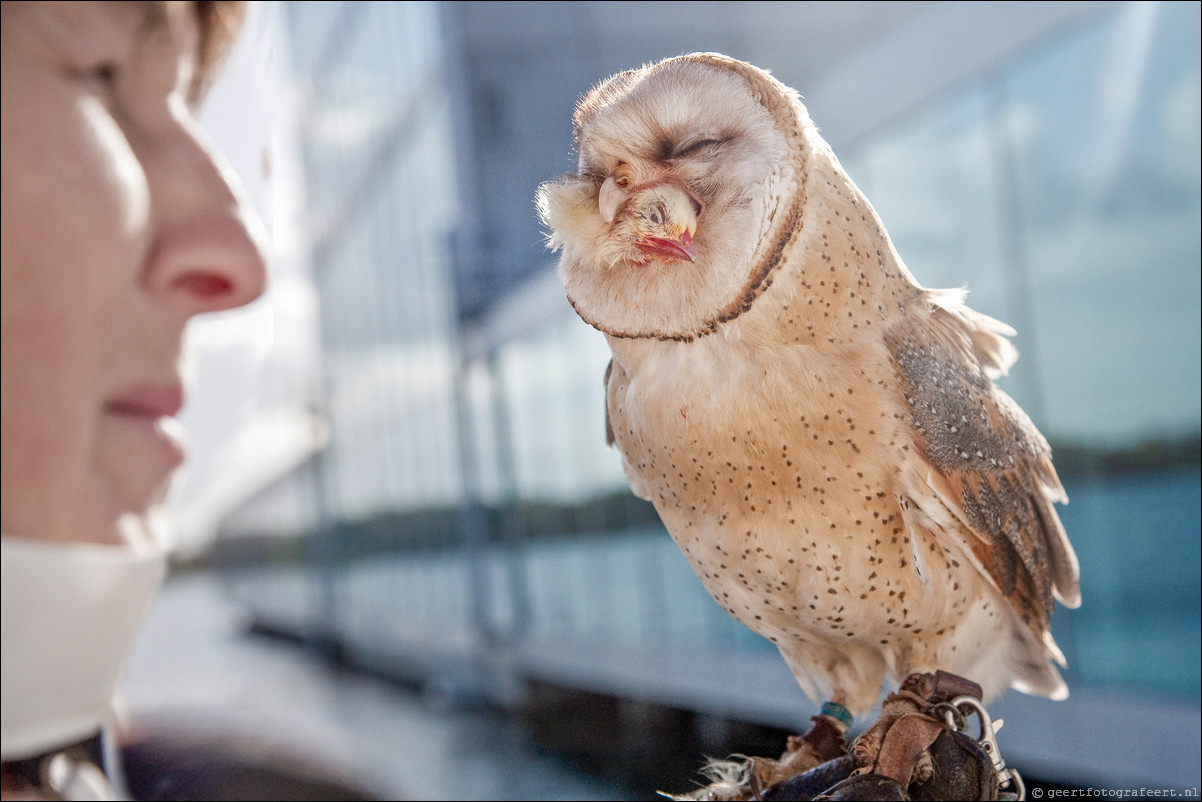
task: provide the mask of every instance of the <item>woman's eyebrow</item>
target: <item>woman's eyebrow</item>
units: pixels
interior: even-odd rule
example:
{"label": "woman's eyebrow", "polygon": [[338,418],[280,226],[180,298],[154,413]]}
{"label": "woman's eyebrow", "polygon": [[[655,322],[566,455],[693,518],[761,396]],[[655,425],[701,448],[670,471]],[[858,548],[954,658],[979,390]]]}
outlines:
{"label": "woman's eyebrow", "polygon": [[133,24],[140,34],[151,34],[168,25],[168,17],[166,3],[162,0],[119,0],[115,2],[105,2],[99,4],[114,20],[122,24]]}
{"label": "woman's eyebrow", "polygon": [[166,3],[161,0],[135,0],[135,4],[140,7],[142,17],[141,24],[143,31],[149,33],[168,26],[168,17]]}

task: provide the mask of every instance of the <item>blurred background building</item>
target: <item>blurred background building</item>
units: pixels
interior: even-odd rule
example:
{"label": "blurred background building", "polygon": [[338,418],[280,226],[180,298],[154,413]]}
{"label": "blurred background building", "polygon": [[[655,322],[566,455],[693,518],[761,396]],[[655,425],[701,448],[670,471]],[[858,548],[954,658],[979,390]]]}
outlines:
{"label": "blurred background building", "polygon": [[617,455],[604,448],[602,378],[608,347],[567,305],[533,208],[536,185],[574,167],[570,117],[579,95],[611,73],[684,52],[714,50],[758,64],[801,92],[814,120],[880,214],[906,263],[926,287],[968,286],[972,307],[1016,326],[1021,360],[1003,384],[1049,438],[1071,503],[1061,514],[1081,560],[1083,608],[1053,615],[1053,632],[1069,658],[1070,700],[1059,705],[1009,694],[1000,704],[1008,762],[1051,781],[1100,787],[1198,786],[1200,582],[1200,174],[1199,3],[1189,2],[745,2],[370,2],[279,2],[257,8],[259,37],[271,44],[271,186],[266,192],[277,256],[273,340],[246,429],[224,453],[227,466],[264,464],[258,471],[211,470],[234,486],[221,498],[219,535],[201,553],[259,629],[292,635],[348,663],[424,685],[449,699],[479,698],[517,709],[541,686],[677,709],[701,729],[730,721],[803,729],[813,713],[772,646],[735,623],[710,600],[649,508],[626,490]]}

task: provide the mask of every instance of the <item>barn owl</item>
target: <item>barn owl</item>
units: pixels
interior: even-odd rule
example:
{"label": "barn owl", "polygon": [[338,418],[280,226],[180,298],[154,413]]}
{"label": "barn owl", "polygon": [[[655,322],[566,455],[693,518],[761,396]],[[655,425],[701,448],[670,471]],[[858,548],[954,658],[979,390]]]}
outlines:
{"label": "barn owl", "polygon": [[1065,662],[1048,629],[1054,598],[1071,608],[1079,605],[1078,562],[1052,504],[1067,501],[1045,440],[1020,408],[992,382],[1016,360],[1009,326],[966,307],[962,291],[924,289],[904,265],[879,218],[817,131],[797,93],[754,66],[716,54],[691,54],[614,75],[584,96],[573,117],[579,171],[540,186],[537,202],[569,301],[582,319],[605,334],[613,355],[605,376],[608,439],[619,449],[632,491],[650,502],[713,598],[738,620],[776,644],[806,695],[861,715],[877,704],[883,682],[940,669],[972,678],[990,699],[1009,688],[1062,699],[1068,691],[1054,664]]}

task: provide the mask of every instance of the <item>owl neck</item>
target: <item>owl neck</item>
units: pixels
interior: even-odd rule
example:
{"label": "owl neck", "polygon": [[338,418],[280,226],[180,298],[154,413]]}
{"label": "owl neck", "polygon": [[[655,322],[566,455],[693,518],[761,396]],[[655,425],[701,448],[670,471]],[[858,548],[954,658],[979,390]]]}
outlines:
{"label": "owl neck", "polygon": [[900,259],[878,215],[823,142],[812,155],[806,183],[807,199],[800,230],[790,243],[784,266],[772,285],[738,321],[741,337],[757,342],[806,345],[824,348],[852,343],[865,338],[880,339],[884,325],[896,311],[922,291]]}

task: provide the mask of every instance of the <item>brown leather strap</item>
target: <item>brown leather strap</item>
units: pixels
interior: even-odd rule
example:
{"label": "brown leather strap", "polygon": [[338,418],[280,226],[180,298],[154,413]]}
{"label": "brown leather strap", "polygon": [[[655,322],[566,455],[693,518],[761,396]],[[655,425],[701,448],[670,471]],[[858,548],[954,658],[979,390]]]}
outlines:
{"label": "brown leather strap", "polygon": [[892,724],[885,735],[873,773],[892,778],[905,788],[910,785],[919,756],[933,744],[945,727],[941,721],[921,713],[913,713],[902,716]]}
{"label": "brown leather strap", "polygon": [[888,696],[882,710],[882,718],[887,725],[873,772],[896,780],[903,788],[908,787],[913,778],[920,757],[947,727],[943,721],[929,713],[933,706],[946,703],[960,696],[971,696],[979,700],[981,696],[981,686],[967,679],[944,671],[909,675],[898,690]]}

